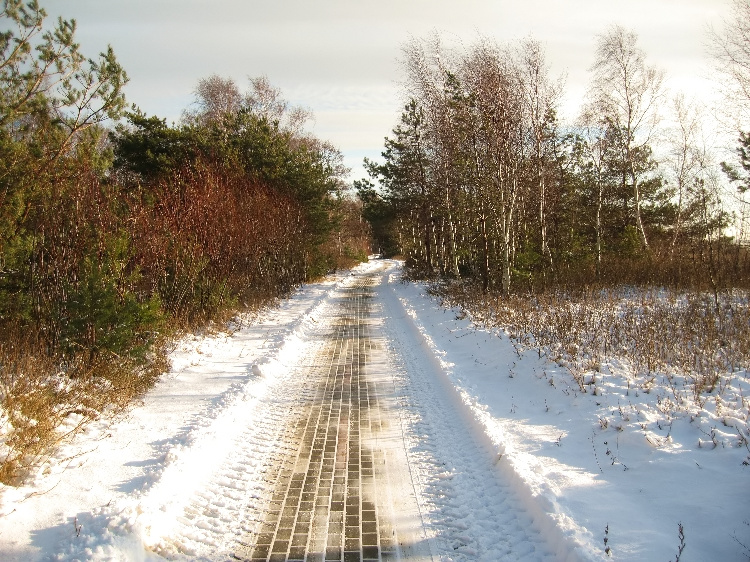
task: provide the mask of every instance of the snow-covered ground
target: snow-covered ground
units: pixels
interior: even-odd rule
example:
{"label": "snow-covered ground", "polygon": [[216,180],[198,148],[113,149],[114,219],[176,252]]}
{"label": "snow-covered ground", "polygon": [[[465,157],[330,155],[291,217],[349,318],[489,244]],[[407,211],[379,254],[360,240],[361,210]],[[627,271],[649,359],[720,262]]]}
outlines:
{"label": "snow-covered ground", "polygon": [[[352,273],[380,272],[381,283],[375,289],[385,345],[377,361],[392,371],[401,396],[403,425],[409,464],[432,551],[440,560],[674,560],[679,550],[678,524],[683,527],[685,548],[679,560],[747,560],[750,556],[750,468],[747,464],[748,377],[736,377],[739,404],[708,403],[701,414],[672,415],[661,403],[667,396],[658,390],[647,393],[629,387],[614,361],[611,374],[594,382],[598,391],[583,393],[566,370],[530,351],[519,350],[502,334],[476,326],[460,312],[441,308],[419,286],[400,283],[397,263],[374,259]],[[167,558],[225,560],[233,542],[253,524],[253,509],[263,503],[263,468],[268,458],[279,453],[278,433],[299,379],[294,373],[313,346],[309,338],[338,289],[351,281],[349,276],[341,275],[306,287],[286,301],[228,333],[183,338],[172,354],[173,368],[129,415],[113,423],[96,423],[42,467],[27,487],[0,489],[0,560],[151,560]]]}
{"label": "snow-covered ground", "polygon": [[736,388],[724,395],[732,398],[732,404],[710,398],[702,412],[677,413],[664,404],[671,396],[670,386],[657,384],[649,393],[630,386],[626,368],[613,361],[610,374],[587,377],[593,386],[584,395],[567,370],[540,357],[536,350],[521,351],[501,333],[476,327],[462,311],[439,309],[419,285],[398,286],[395,293],[440,365],[439,372],[447,376],[497,457],[499,470],[525,500],[525,506],[559,534],[577,543],[585,557],[605,558],[605,536],[612,560],[675,560],[680,546],[679,528],[682,524],[685,548],[679,560],[746,560],[750,558],[750,471],[747,448],[750,384],[748,373],[733,377]]}

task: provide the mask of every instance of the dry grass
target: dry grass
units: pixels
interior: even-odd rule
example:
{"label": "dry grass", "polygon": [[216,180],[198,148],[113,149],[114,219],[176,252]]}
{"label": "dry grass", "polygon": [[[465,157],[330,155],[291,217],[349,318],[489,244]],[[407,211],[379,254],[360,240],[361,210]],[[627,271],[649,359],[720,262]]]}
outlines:
{"label": "dry grass", "polygon": [[488,326],[503,328],[518,345],[535,348],[569,369],[583,390],[585,372],[599,371],[603,363],[614,358],[627,362],[638,379],[649,381],[657,373],[666,375],[669,381],[678,376],[687,382],[687,397],[699,404],[704,403],[707,395],[721,385],[723,375],[750,369],[750,294],[746,291],[725,292],[717,297],[713,294],[664,290],[626,288],[602,290],[583,290],[574,294],[560,291],[537,295],[513,296],[505,298],[483,294],[464,283],[434,285],[432,291],[442,298],[445,305],[458,306],[468,311],[474,320]]}
{"label": "dry grass", "polygon": [[48,458],[61,443],[79,432],[90,422],[103,416],[114,416],[124,411],[132,401],[149,389],[168,366],[164,354],[154,355],[147,365],[140,367],[113,357],[91,362],[75,358],[64,363],[35,348],[29,341],[10,336],[0,347],[0,482],[9,485],[19,485],[32,469]]}

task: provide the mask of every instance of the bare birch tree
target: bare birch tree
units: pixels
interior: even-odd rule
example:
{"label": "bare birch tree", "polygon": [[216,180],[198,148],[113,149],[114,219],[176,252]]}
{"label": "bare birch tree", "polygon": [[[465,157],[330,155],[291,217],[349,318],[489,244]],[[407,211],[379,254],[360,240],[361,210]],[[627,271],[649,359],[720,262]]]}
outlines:
{"label": "bare birch tree", "polygon": [[551,159],[550,142],[554,135],[555,118],[559,99],[560,88],[550,80],[548,66],[540,43],[532,39],[528,39],[521,44],[519,55],[519,65],[523,87],[525,112],[532,145],[532,158],[531,162],[536,189],[539,228],[540,254],[547,259],[551,268],[553,264],[552,256],[547,239],[547,200],[549,187],[548,174],[549,163]]}
{"label": "bare birch tree", "polygon": [[746,0],[732,0],[732,6],[731,17],[724,21],[723,30],[710,29],[710,52],[717,64],[717,69],[723,78],[721,82],[724,94],[733,114],[734,127],[742,127],[742,121],[747,118],[750,107],[750,3]]}
{"label": "bare birch tree", "polygon": [[684,95],[678,95],[673,99],[672,106],[674,125],[674,132],[670,135],[671,145],[668,160],[668,165],[676,190],[676,213],[671,242],[671,252],[673,256],[684,227],[686,208],[691,191],[699,181],[701,172],[705,170],[706,158],[705,150],[699,148],[700,116],[695,106],[685,101]]}
{"label": "bare birch tree", "polygon": [[610,149],[610,142],[606,127],[602,127],[595,116],[585,112],[579,119],[579,125],[585,162],[587,170],[582,170],[583,175],[593,183],[593,193],[595,200],[594,228],[595,232],[595,271],[598,278],[601,274],[603,238],[603,219],[602,215],[607,184],[607,156]]}
{"label": "bare birch tree", "polygon": [[614,25],[608,32],[597,37],[596,60],[591,69],[593,73],[589,102],[592,112],[598,114],[602,122],[608,121],[622,132],[620,149],[625,166],[622,183],[629,182],[633,197],[633,215],[643,248],[648,248],[648,241],[641,214],[641,178],[636,161],[638,153],[649,144],[659,121],[659,105],[664,95],[664,72],[646,64],[644,52],[638,47],[636,34]]}
{"label": "bare birch tree", "polygon": [[487,41],[482,41],[475,46],[465,64],[464,75],[471,91],[476,120],[477,141],[475,179],[479,205],[479,236],[482,257],[481,270],[484,290],[488,290],[492,280],[491,247],[497,245],[502,292],[509,295],[516,238],[517,213],[522,185],[520,174],[523,163],[523,109],[521,77],[510,55]]}
{"label": "bare birch tree", "polygon": [[202,123],[218,123],[226,116],[236,113],[242,107],[242,94],[234,81],[230,78],[226,79],[214,74],[206,78],[199,80],[195,90],[196,103],[198,107],[196,118]]}

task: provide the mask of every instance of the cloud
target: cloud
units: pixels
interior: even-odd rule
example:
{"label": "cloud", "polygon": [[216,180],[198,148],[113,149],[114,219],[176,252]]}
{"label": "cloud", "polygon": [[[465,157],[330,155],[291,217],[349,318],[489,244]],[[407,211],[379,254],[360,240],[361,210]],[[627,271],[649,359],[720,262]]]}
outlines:
{"label": "cloud", "polygon": [[470,44],[480,35],[506,43],[532,36],[545,46],[553,75],[568,74],[564,116],[573,117],[585,92],[594,55],[595,35],[616,22],[637,32],[651,62],[667,69],[675,85],[701,92],[706,86],[694,80],[705,60],[703,49],[706,24],[718,25],[729,4],[719,0],[488,0],[381,0],[375,3],[346,0],[135,0],[41,0],[52,17],[77,18],[79,25],[78,39],[85,54],[94,55],[111,44],[131,78],[126,94],[146,111],[175,121],[192,100],[192,92],[199,79],[214,74],[232,78],[243,88],[249,76],[265,75],[293,103],[310,108],[316,113],[315,133],[338,144],[346,155],[363,150],[378,156],[383,138],[395,124],[401,109],[397,83],[402,78],[398,62],[404,41],[439,31],[451,42]]}

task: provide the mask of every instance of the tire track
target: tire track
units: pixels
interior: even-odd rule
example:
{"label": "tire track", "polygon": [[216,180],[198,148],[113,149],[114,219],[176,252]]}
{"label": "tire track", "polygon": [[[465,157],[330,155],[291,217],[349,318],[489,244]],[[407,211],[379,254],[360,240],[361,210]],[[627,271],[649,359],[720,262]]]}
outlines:
{"label": "tire track", "polygon": [[504,482],[494,466],[492,455],[474,434],[462,404],[457,404],[455,392],[441,373],[436,359],[425,345],[390,284],[397,282],[386,273],[382,279],[378,302],[383,309],[388,347],[387,360],[390,364],[395,386],[400,394],[401,414],[408,459],[414,473],[427,533],[439,558],[448,561],[481,560],[556,561],[543,535],[534,528],[533,519],[523,507],[510,485]]}

